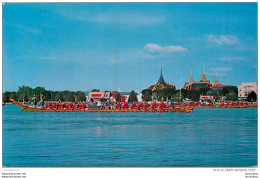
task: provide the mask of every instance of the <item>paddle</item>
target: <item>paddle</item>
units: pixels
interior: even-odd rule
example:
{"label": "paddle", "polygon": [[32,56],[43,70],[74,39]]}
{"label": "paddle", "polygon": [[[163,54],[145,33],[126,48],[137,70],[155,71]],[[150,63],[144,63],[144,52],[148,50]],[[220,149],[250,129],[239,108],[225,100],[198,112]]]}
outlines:
{"label": "paddle", "polygon": [[28,105],[22,109],[23,112],[25,108],[26,109],[29,105],[30,104],[26,104]]}

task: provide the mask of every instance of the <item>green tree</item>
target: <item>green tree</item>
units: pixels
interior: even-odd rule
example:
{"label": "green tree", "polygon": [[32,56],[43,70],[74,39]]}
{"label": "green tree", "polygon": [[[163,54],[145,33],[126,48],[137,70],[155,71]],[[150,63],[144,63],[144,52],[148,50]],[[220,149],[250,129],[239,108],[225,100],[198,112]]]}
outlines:
{"label": "green tree", "polygon": [[213,90],[212,93],[213,98],[214,96],[215,101],[219,101],[221,97],[221,92],[218,90]]}
{"label": "green tree", "polygon": [[188,90],[187,93],[187,98],[191,99],[193,101],[199,101],[200,94],[198,90]]}
{"label": "green tree", "polygon": [[86,97],[84,93],[85,92],[79,91],[75,93],[76,97],[76,100],[79,101],[86,101]]}
{"label": "green tree", "polygon": [[28,86],[23,85],[23,86],[18,88],[17,94],[20,95],[25,95],[25,96],[28,100],[28,97],[33,95],[32,92],[32,88]]}
{"label": "green tree", "polygon": [[133,103],[131,102],[137,101],[135,102],[139,101],[137,99],[136,92],[135,94],[134,90],[132,90],[129,97],[128,102]]}
{"label": "green tree", "polygon": [[16,92],[11,92],[10,96],[9,97],[10,99],[14,99],[17,100],[17,97]]}
{"label": "green tree", "polygon": [[18,98],[19,103],[20,102],[24,102],[22,101],[28,102],[29,100],[29,99],[28,95],[24,94],[20,94]]}
{"label": "green tree", "polygon": [[143,98],[144,101],[152,101],[152,96],[149,91],[146,91],[146,92]]}
{"label": "green tree", "polygon": [[71,102],[71,101],[74,102],[75,101],[74,94],[75,93],[71,92],[67,95],[66,100],[66,101]]}
{"label": "green tree", "polygon": [[200,87],[199,92],[201,95],[206,95],[209,90],[210,92],[210,89],[208,88],[201,88]]}
{"label": "green tree", "polygon": [[184,99],[184,95],[182,93],[178,92],[175,94],[176,99],[175,97],[175,99],[178,103],[179,102],[183,100]]}
{"label": "green tree", "polygon": [[228,96],[226,95],[230,92],[229,91],[228,87],[224,87],[221,91],[221,92],[223,96]]}
{"label": "green tree", "polygon": [[230,91],[227,96],[227,100],[234,101],[236,101],[238,96],[236,94],[234,91]]}
{"label": "green tree", "polygon": [[59,92],[55,97],[55,101],[60,101],[58,100],[64,101],[64,98],[61,92]]}
{"label": "green tree", "polygon": [[3,103],[9,102],[9,98],[8,94],[4,93],[3,94],[3,98],[2,99]]}
{"label": "green tree", "polygon": [[250,91],[252,92],[248,95],[247,100],[247,101],[251,102],[252,101],[256,101],[257,99],[257,95],[254,91]]}
{"label": "green tree", "polygon": [[101,91],[98,89],[93,89],[90,91],[95,92]]}

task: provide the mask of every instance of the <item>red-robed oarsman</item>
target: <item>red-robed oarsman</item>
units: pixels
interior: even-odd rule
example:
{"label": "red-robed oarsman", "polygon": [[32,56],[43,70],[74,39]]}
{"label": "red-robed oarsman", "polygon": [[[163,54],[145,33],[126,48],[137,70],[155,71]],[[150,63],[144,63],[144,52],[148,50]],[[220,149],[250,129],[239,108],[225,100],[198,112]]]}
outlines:
{"label": "red-robed oarsman", "polygon": [[84,101],[83,106],[84,109],[88,107],[87,106],[85,102]]}
{"label": "red-robed oarsman", "polygon": [[221,107],[225,107],[223,106],[225,105],[223,101],[221,104]]}
{"label": "red-robed oarsman", "polygon": [[164,109],[168,106],[163,102],[165,101],[162,101],[159,106],[160,109]]}
{"label": "red-robed oarsman", "polygon": [[59,103],[59,110],[62,110],[62,105],[63,104]]}
{"label": "red-robed oarsman", "polygon": [[120,109],[122,106],[120,102],[118,100],[116,107],[116,109]]}
{"label": "red-robed oarsman", "polygon": [[248,101],[246,101],[245,106],[248,106]]}
{"label": "red-robed oarsman", "polygon": [[56,109],[57,106],[56,101],[53,105],[53,109]]}
{"label": "red-robed oarsman", "polygon": [[132,102],[134,103],[132,104],[130,109],[136,109],[136,106],[137,108],[136,102]]}
{"label": "red-robed oarsman", "polygon": [[126,101],[123,106],[123,109],[128,109],[130,107],[128,103]]}
{"label": "red-robed oarsman", "polygon": [[158,108],[158,104],[154,101],[152,105],[152,109],[154,109]]}
{"label": "red-robed oarsman", "polygon": [[235,104],[232,100],[231,105],[232,106],[236,105]]}
{"label": "red-robed oarsman", "polygon": [[70,109],[70,105],[68,103],[66,106],[66,110],[69,110]]}
{"label": "red-robed oarsman", "polygon": [[142,109],[143,107],[143,105],[141,101],[140,103],[138,103],[137,107],[138,109]]}
{"label": "red-robed oarsman", "polygon": [[80,103],[80,108],[78,109],[82,110],[83,109],[83,105],[84,104]]}
{"label": "red-robed oarsman", "polygon": [[236,103],[236,106],[240,105],[239,104],[238,100]]}
{"label": "red-robed oarsman", "polygon": [[46,101],[45,109],[49,109],[48,103]]}
{"label": "red-robed oarsman", "polygon": [[149,105],[147,101],[146,104],[144,106],[145,109],[149,109],[151,107],[150,104]]}
{"label": "red-robed oarsman", "polygon": [[226,105],[228,107],[230,103],[228,101]]}
{"label": "red-robed oarsman", "polygon": [[121,101],[122,102],[124,103],[126,99],[125,96],[122,96]]}
{"label": "red-robed oarsman", "polygon": [[243,101],[239,104],[242,106],[243,106],[244,102]]}
{"label": "red-robed oarsman", "polygon": [[73,102],[72,106],[72,110],[75,110],[75,104]]}
{"label": "red-robed oarsman", "polygon": [[73,106],[72,101],[69,105],[69,107],[71,110]]}
{"label": "red-robed oarsman", "polygon": [[53,108],[52,102],[50,102],[49,105],[50,108]]}

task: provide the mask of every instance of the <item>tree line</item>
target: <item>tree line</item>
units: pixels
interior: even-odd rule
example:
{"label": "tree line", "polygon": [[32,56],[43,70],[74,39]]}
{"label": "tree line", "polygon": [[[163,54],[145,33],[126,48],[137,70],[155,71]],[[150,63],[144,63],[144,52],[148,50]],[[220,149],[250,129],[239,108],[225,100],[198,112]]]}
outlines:
{"label": "tree line", "polygon": [[[227,86],[222,89],[223,90],[207,88],[202,88],[198,90],[193,90],[179,89],[177,90],[170,88],[163,89],[159,90],[155,90],[153,91],[149,89],[146,89],[142,90],[142,94],[144,102],[145,101],[151,101],[155,99],[159,101],[163,100],[161,99],[167,100],[171,99],[172,96],[176,101],[182,101],[182,100],[187,98],[192,100],[193,101],[199,101],[200,95],[208,95],[213,96],[216,101],[218,101],[223,98],[228,99],[226,100],[234,101],[238,100],[238,88],[235,86]],[[247,96],[247,101],[255,101],[257,100],[257,96],[255,92],[253,91]]]}
{"label": "tree line", "polygon": [[67,91],[69,90],[61,91],[51,91],[47,90],[43,87],[37,87],[33,88],[24,85],[19,87],[17,92],[13,92],[7,91],[3,93],[3,103],[9,102],[11,98],[12,99],[15,99],[16,101],[23,102],[31,102],[32,100],[33,95],[35,94],[38,102],[40,101],[40,95],[43,94],[45,102],[46,101],[57,101],[61,100],[62,101],[73,102],[86,101],[86,97],[83,91]]}

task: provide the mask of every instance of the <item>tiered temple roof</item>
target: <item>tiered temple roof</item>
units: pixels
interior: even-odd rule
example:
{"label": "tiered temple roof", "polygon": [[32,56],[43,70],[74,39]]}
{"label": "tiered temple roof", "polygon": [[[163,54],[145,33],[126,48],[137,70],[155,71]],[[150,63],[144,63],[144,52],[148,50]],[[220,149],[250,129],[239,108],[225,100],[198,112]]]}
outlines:
{"label": "tiered temple roof", "polygon": [[204,70],[204,65],[203,67],[203,71],[200,82],[208,82],[210,81],[206,79],[206,76]]}
{"label": "tiered temple roof", "polygon": [[209,88],[213,86],[211,85],[209,80],[207,80],[204,70],[204,65],[203,67],[203,72],[201,78],[202,79],[198,82],[195,82],[193,79],[192,75],[192,71],[190,74],[190,78],[189,81],[185,83],[184,88],[187,90],[196,89],[194,90],[199,90],[201,88]]}
{"label": "tiered temple roof", "polygon": [[174,90],[175,86],[175,85],[167,83],[167,81],[166,83],[163,77],[162,70],[161,68],[161,74],[159,79],[158,82],[153,85],[151,85],[150,84],[149,89],[153,91],[155,90],[159,90],[169,88],[173,88]]}
{"label": "tiered temple roof", "polygon": [[221,84],[217,78],[217,74],[216,73],[216,77],[213,85],[212,86],[213,89],[217,89],[221,90],[225,87],[227,86]]}

